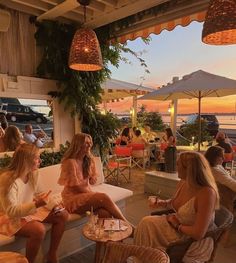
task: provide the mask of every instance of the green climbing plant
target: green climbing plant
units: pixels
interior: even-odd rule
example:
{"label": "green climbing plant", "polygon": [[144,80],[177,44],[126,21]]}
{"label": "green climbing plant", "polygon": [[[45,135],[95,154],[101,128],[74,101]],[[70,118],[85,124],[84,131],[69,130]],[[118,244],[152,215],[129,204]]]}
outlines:
{"label": "green climbing plant", "polygon": [[[68,148],[70,144],[69,142],[66,142],[65,145],[60,144],[59,150],[55,151],[51,150],[52,151],[45,149],[47,150],[42,151],[40,155],[41,162],[40,164],[40,168],[45,167],[52,165],[54,165],[60,163],[63,156],[65,152]],[[6,154],[1,158],[0,159],[0,169],[2,169],[8,166],[10,163],[12,159],[12,156]]]}
{"label": "green climbing plant", "polygon": [[[92,136],[95,145],[99,145],[101,154],[103,149],[107,146],[111,137],[115,136],[116,132],[119,123],[112,114],[101,115],[97,105],[101,102],[102,89],[101,84],[112,74],[109,68],[109,64],[118,67],[121,60],[125,60],[124,54],[130,53],[137,58],[147,74],[148,70],[144,60],[136,53],[131,50],[124,45],[118,43],[108,44],[110,36],[108,27],[99,28],[96,32],[99,40],[102,54],[104,67],[102,70],[93,72],[80,72],[72,70],[68,67],[68,60],[70,48],[73,36],[77,28],[74,25],[64,24],[54,21],[45,21],[41,23],[36,22],[37,29],[35,36],[37,45],[41,47],[42,51],[42,58],[38,66],[37,71],[38,76],[46,78],[53,79],[58,81],[58,91],[48,93],[54,97],[58,97],[59,101],[64,104],[64,108],[70,112],[72,116],[78,115],[82,125],[82,130],[87,132]],[[106,129],[103,127],[106,122]]]}

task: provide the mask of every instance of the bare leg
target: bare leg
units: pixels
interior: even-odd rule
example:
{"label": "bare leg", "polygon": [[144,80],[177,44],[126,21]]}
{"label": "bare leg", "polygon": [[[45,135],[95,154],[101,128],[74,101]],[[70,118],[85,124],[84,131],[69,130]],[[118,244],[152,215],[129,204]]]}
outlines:
{"label": "bare leg", "polygon": [[48,263],[56,263],[57,261],[57,257],[56,253],[61,239],[65,228],[65,222],[67,221],[68,217],[68,212],[65,210],[56,214],[55,215],[52,211],[48,216],[44,221],[44,222],[53,224],[52,225],[51,234],[50,247],[47,256]]}
{"label": "bare leg", "polygon": [[29,263],[33,263],[35,259],[41,244],[42,240],[44,239],[46,231],[44,226],[42,223],[35,221],[31,221],[24,225],[16,234],[18,236],[22,236],[27,238],[26,247],[26,259],[27,257]]}
{"label": "bare leg", "polygon": [[95,213],[99,215],[97,216],[100,218],[110,218],[111,216],[111,214],[106,210],[102,208],[95,210]]}
{"label": "bare leg", "polygon": [[104,193],[94,193],[91,197],[86,204],[78,208],[75,212],[81,214],[91,209],[91,206],[93,206],[93,209],[96,210],[102,209],[106,210],[109,214],[115,218],[121,219],[127,221],[127,220],[122,213],[116,204],[111,200],[109,196]]}

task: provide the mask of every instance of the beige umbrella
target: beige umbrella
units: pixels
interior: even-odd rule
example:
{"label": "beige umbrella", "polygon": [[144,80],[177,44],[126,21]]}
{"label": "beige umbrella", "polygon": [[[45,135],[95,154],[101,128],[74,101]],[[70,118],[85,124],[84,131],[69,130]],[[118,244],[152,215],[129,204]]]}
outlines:
{"label": "beige umbrella", "polygon": [[140,85],[138,85],[131,83],[114,79],[108,79],[102,84],[102,88],[104,92],[102,95],[102,100],[108,102],[114,100],[123,98],[133,96],[143,95],[149,92],[155,91],[154,90],[154,89]]}
{"label": "beige umbrella", "polygon": [[170,100],[181,99],[181,98],[185,99],[198,98],[199,130],[198,150],[200,150],[201,136],[201,99],[207,97],[221,97],[236,94],[236,80],[216,75],[200,70],[197,71],[192,73],[188,75],[183,76],[182,80],[175,81],[174,83],[168,84],[160,89],[145,95],[138,99],[145,100]]}
{"label": "beige umbrella", "polygon": [[114,79],[108,79],[102,86],[104,92],[102,95],[102,99],[104,103],[104,107],[106,107],[106,103],[109,102],[114,102],[120,99],[122,99],[126,97],[133,97],[133,107],[132,122],[132,126],[136,126],[137,110],[137,96],[146,94],[146,93],[154,91],[154,89],[140,85],[138,85],[131,83]]}

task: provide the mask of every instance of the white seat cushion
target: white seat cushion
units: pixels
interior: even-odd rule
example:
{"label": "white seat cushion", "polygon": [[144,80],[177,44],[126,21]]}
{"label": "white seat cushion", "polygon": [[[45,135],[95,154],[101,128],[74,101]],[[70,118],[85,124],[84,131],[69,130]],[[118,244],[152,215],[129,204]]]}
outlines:
{"label": "white seat cushion", "polygon": [[95,160],[95,164],[98,177],[97,178],[96,184],[94,185],[98,185],[104,183],[104,176],[102,164],[101,159],[100,157],[95,157],[94,160]]}
{"label": "white seat cushion", "polygon": [[57,164],[55,165],[54,165],[42,168],[39,169],[39,173],[40,177],[39,178],[39,182],[43,188],[45,192],[52,190],[52,193],[58,193],[62,192],[63,188],[63,186],[59,185],[57,182],[59,178],[61,170],[61,164]]}
{"label": "white seat cushion", "polygon": [[6,245],[15,241],[15,237],[14,236],[10,237],[0,234],[0,247],[4,245]]}
{"label": "white seat cushion", "polygon": [[103,183],[103,184],[92,186],[92,190],[98,192],[106,193],[111,199],[115,202],[119,201],[133,195],[133,192],[129,190],[119,187],[108,184]]}

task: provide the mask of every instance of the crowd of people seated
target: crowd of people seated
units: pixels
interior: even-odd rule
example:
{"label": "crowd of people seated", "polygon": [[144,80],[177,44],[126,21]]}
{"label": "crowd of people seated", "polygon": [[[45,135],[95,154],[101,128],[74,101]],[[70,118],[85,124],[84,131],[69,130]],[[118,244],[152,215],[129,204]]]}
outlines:
{"label": "crowd of people seated", "polygon": [[[48,206],[50,199],[50,191],[46,193],[41,191],[38,182],[38,170],[40,162],[39,148],[33,143],[20,143],[15,150],[11,163],[6,169],[0,172],[0,234],[22,236],[27,237],[26,250],[26,256],[29,263],[33,263],[45,234],[44,222],[52,224],[50,246],[46,257],[47,263],[58,263],[56,252],[64,231],[68,213],[74,213],[83,214],[92,208],[99,217],[113,217],[127,221],[123,214],[109,196],[104,193],[93,192],[90,186],[96,183],[97,177],[95,166],[94,157],[91,151],[93,144],[91,136],[84,133],[79,133],[74,136],[68,149],[62,158],[60,178],[57,183],[64,187],[62,194],[62,203]],[[213,241],[209,238],[204,238],[207,231],[215,229],[214,218],[215,210],[219,208],[220,199],[217,184],[222,184],[236,191],[236,183],[225,171],[222,165],[224,150],[219,146],[211,146],[204,155],[195,151],[181,153],[177,161],[178,176],[180,180],[175,194],[172,199],[164,200],[157,197],[150,205],[157,208],[173,209],[173,213],[163,216],[146,216],[140,222],[134,232],[134,244],[143,246],[166,249],[170,243],[190,237],[196,240],[190,247],[183,260],[184,263],[196,262],[192,261],[195,257],[198,263],[209,260],[213,247]],[[166,129],[166,139],[169,147],[175,147],[176,142],[171,130]],[[140,131],[136,128],[135,135],[130,139],[136,141],[140,136]]]}
{"label": "crowd of people seated", "polygon": [[[171,128],[166,128],[164,132],[158,132],[152,131],[149,125],[145,125],[143,134],[141,129],[136,127],[130,128],[125,126],[118,137],[116,138],[116,142],[113,146],[117,145],[126,146],[132,146],[132,144],[143,144],[145,148],[149,153],[150,159],[153,161],[158,162],[158,165],[163,165],[163,170],[170,172],[175,172],[176,160],[177,155],[176,144],[176,139],[173,135]],[[173,159],[172,163],[169,159]],[[164,162],[161,161],[164,160]]]}
{"label": "crowd of people seated", "polygon": [[13,125],[9,125],[5,130],[1,127],[0,128],[0,152],[12,151],[16,150],[18,146],[24,143],[33,144],[37,146],[38,148],[42,148],[44,146],[43,139],[45,135],[45,134],[40,131],[41,132],[34,133],[33,130],[32,125],[28,124],[26,125],[25,126],[25,130],[23,134],[23,136],[21,132],[17,127]]}

